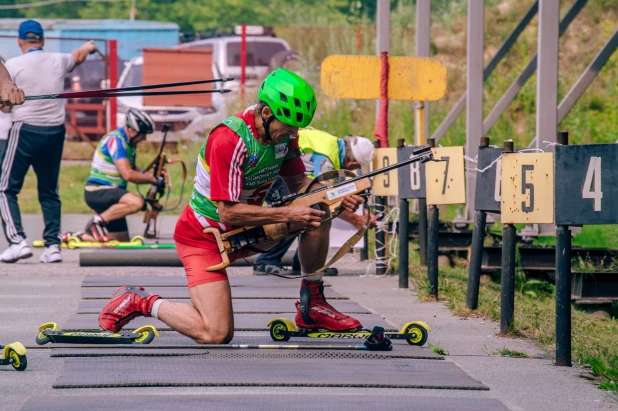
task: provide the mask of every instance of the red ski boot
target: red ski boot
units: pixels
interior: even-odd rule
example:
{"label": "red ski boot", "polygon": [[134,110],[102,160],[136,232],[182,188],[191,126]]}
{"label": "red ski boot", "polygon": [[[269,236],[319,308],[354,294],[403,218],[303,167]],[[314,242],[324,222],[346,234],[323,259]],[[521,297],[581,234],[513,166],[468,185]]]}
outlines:
{"label": "red ski boot", "polygon": [[296,302],[297,313],[295,320],[296,324],[299,328],[310,329],[325,329],[331,331],[355,331],[362,328],[361,323],[355,319],[339,312],[326,301],[323,291],[324,287],[322,281],[311,281],[303,280],[301,285],[300,300]]}
{"label": "red ski boot", "polygon": [[155,301],[161,297],[158,295],[151,294],[141,287],[124,286],[117,289],[113,295],[109,303],[104,307],[99,316],[99,324],[103,330],[115,332],[119,331],[129,322],[136,317],[141,316],[150,316],[151,309]]}

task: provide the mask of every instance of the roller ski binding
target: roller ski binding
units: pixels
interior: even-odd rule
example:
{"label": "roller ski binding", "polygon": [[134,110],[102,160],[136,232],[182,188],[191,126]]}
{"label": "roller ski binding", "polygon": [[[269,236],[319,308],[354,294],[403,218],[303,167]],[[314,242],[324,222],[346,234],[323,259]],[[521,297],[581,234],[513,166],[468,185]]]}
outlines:
{"label": "roller ski binding", "polygon": [[0,365],[12,365],[14,369],[20,371],[24,371],[27,367],[26,348],[20,342],[15,342],[5,346],[0,345],[0,350],[2,350],[2,355],[0,358]]}
{"label": "roller ski binding", "polygon": [[160,335],[154,326],[144,326],[137,329],[132,332],[123,331],[116,333],[108,331],[96,331],[92,332],[84,331],[64,331],[59,328],[57,324],[53,322],[43,324],[39,328],[39,333],[36,338],[36,343],[40,345],[46,344],[50,342],[57,343],[80,344],[148,344],[156,337]]}
{"label": "roller ski binding", "polygon": [[387,332],[381,327],[374,327],[373,331],[367,329],[363,329],[356,331],[343,331],[311,330],[297,327],[295,323],[287,318],[280,317],[272,320],[268,323],[271,338],[275,341],[288,341],[293,337],[303,337],[325,339],[367,339],[369,343],[368,348],[371,346],[377,349],[390,344],[386,343],[380,344],[384,336],[387,340],[405,340],[411,345],[420,346],[424,345],[427,341],[430,328],[427,323],[420,321],[409,322],[404,325],[399,332]]}

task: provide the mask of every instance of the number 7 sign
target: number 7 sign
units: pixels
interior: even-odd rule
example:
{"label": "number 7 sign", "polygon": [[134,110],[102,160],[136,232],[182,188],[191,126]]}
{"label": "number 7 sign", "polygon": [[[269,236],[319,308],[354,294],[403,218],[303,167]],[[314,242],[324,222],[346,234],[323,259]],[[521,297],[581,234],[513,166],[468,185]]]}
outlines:
{"label": "number 7 sign", "polygon": [[425,176],[427,205],[454,204],[464,204],[466,201],[466,193],[464,159],[464,148],[460,146],[458,147],[448,147],[432,148],[433,158],[439,161],[432,161],[425,163]]}

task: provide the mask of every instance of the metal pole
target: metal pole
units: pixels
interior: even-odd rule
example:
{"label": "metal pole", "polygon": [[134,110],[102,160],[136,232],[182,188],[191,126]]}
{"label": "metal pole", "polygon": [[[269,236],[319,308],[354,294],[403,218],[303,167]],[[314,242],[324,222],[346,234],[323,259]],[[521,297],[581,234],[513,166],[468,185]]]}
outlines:
{"label": "metal pole", "polygon": [[438,297],[438,267],[439,237],[439,208],[435,205],[430,205],[428,213],[428,234],[427,257],[427,267],[429,290],[429,294],[437,299]]}
{"label": "metal pole", "polygon": [[[390,44],[390,0],[377,0],[376,19],[377,28],[376,33],[376,55],[380,56],[382,52],[388,52]],[[376,100],[376,121],[379,116],[380,101]]]}
{"label": "metal pole", "polygon": [[246,30],[246,24],[241,24],[241,38],[240,53],[241,79],[240,77],[241,87],[241,99],[245,100],[244,99],[245,93],[246,75],[247,55]]}
{"label": "metal pole", "polygon": [[[571,366],[571,339],[572,335],[571,328],[571,232],[568,226],[559,225],[556,230],[556,366]],[[558,133],[558,143],[564,145],[568,145],[568,133]]]}
{"label": "metal pole", "polygon": [[[416,7],[416,53],[417,57],[430,57],[430,38],[431,16],[431,7],[430,0],[417,0]],[[429,101],[415,102],[415,145],[420,146],[425,144],[425,140],[429,133]]]}
{"label": "metal pole", "polygon": [[[483,246],[486,228],[486,213],[481,210],[476,210],[475,216],[470,255],[470,261],[468,277],[468,284],[466,299],[466,307],[474,311],[478,306],[478,296],[480,285],[480,279],[482,263]],[[489,138],[483,137],[481,140],[481,147],[489,147]]]}
{"label": "metal pole", "polygon": [[[409,278],[408,274],[409,258],[409,235],[408,231],[409,219],[409,204],[407,199],[400,198],[399,205],[400,214],[399,229],[399,288],[409,288]],[[405,147],[405,139],[398,139],[398,147]]]}
{"label": "metal pole", "polygon": [[558,69],[558,52],[560,0],[540,0],[539,9],[538,54],[538,64],[536,110],[536,129],[537,133],[536,148],[540,149],[540,141],[556,142],[557,115]]}
{"label": "metal pole", "polygon": [[420,261],[421,265],[427,265],[427,247],[428,225],[427,207],[426,198],[418,198],[419,214],[419,223],[418,227],[419,231],[419,245]]}
{"label": "metal pole", "polygon": [[[500,322],[500,333],[505,336],[510,330],[513,324],[514,317],[515,269],[516,237],[516,227],[512,224],[503,224],[501,275],[501,299]],[[514,153],[514,145],[512,141],[506,141],[504,144],[504,153]]]}
{"label": "metal pole", "polygon": [[[468,1],[468,27],[467,50],[467,79],[466,144],[465,150],[467,156],[473,159],[477,158],[479,141],[484,136],[483,127],[483,75],[484,25],[484,1]],[[466,221],[470,221],[472,211],[474,210],[476,177],[476,172],[466,172],[466,211],[465,215]]]}
{"label": "metal pole", "polygon": [[[113,89],[117,87],[118,77],[118,65],[117,44],[117,40],[109,40],[109,55],[108,59],[109,69],[110,83],[109,87]],[[109,98],[109,118],[110,130],[115,130],[117,127],[117,102],[116,98]]]}
{"label": "metal pole", "polygon": [[[538,0],[531,7],[518,24],[513,31],[500,47],[485,68],[483,72],[483,79],[486,80],[491,74],[498,64],[510,50],[515,43],[517,39],[537,13],[538,9]],[[431,137],[439,141],[444,135],[457,118],[466,107],[467,91],[463,94]]]}
{"label": "metal pole", "polygon": [[[429,290],[429,294],[437,299],[438,297],[438,263],[439,241],[439,210],[436,205],[430,205],[428,212],[427,243],[427,270]],[[428,143],[431,148],[435,147],[435,139],[428,139]]]}
{"label": "metal pole", "polygon": [[[385,260],[386,254],[385,233],[384,228],[380,229],[376,229],[375,244],[376,256],[377,260],[376,265],[376,275],[382,275],[386,273],[386,268]],[[379,219],[378,217],[376,226],[381,227],[383,222],[386,209],[386,197],[380,196],[376,196],[376,210],[379,214]]]}

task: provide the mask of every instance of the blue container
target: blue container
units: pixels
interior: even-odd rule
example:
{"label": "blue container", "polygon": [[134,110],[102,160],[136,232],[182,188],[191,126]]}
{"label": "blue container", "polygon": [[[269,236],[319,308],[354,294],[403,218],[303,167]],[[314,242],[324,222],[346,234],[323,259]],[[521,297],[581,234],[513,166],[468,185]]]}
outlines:
{"label": "blue container", "polygon": [[[52,52],[69,52],[83,44],[84,39],[116,39],[118,47],[118,58],[122,60],[129,60],[142,54],[142,49],[148,47],[171,47],[178,44],[179,26],[174,23],[146,21],[112,20],[63,20],[37,19],[42,25],[45,31],[45,50]],[[0,19],[0,57],[7,59],[21,54],[16,41],[18,26],[24,19]],[[106,46],[101,42],[96,42],[99,49],[104,52]],[[63,40],[52,40],[51,37],[61,37]],[[70,40],[74,38],[80,40]]]}

